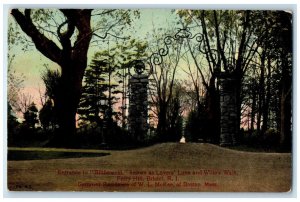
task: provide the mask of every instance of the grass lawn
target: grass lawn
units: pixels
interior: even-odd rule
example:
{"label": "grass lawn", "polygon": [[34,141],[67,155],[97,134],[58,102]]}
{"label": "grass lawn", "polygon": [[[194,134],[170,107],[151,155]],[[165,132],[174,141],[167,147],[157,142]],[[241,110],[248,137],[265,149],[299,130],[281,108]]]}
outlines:
{"label": "grass lawn", "polygon": [[177,191],[242,192],[288,192],[291,188],[291,153],[263,153],[239,151],[204,143],[188,143],[184,144],[174,143],[164,143],[144,148],[121,151],[68,149],[42,148],[9,148],[9,155],[8,166],[8,186],[9,190],[48,191]]}

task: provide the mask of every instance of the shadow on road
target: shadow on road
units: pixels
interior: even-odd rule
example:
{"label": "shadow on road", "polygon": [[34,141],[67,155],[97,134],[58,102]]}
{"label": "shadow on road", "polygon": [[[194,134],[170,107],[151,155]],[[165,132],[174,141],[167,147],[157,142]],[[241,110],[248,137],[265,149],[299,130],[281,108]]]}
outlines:
{"label": "shadow on road", "polygon": [[110,153],[97,153],[77,152],[70,152],[50,151],[8,151],[8,160],[20,161],[23,160],[42,160],[57,159],[74,158],[93,157],[99,157],[103,156],[110,155]]}

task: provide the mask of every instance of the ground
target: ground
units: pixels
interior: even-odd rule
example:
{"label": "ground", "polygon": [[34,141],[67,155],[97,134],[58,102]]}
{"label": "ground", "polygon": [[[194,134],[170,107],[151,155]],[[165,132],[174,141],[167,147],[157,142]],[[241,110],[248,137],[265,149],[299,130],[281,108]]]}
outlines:
{"label": "ground", "polygon": [[[8,160],[8,189],[13,190],[68,191],[193,191],[260,192],[288,192],[291,188],[291,153],[261,153],[237,151],[205,143],[188,143],[184,144],[176,143],[164,143],[140,149],[120,151],[92,150],[44,149],[36,149],[32,148],[26,150],[35,151],[85,153],[91,153],[95,154],[85,158],[83,154],[81,158],[75,158],[55,159],[50,158],[42,160]],[[20,148],[10,148],[10,151],[20,151]]]}

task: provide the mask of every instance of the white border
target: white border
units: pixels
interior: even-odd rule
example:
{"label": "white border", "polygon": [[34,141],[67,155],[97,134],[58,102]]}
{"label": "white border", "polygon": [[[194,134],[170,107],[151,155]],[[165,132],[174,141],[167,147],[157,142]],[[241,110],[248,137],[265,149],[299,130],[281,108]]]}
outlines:
{"label": "white border", "polygon": [[[65,198],[74,197],[81,201],[81,198],[128,198],[124,200],[133,201],[129,198],[172,198],[223,198],[222,201],[226,201],[231,197],[230,201],[240,200],[239,198],[260,198],[264,201],[268,198],[272,198],[272,202],[277,200],[273,198],[279,198],[292,197],[290,200],[296,199],[299,188],[297,184],[299,177],[297,174],[297,162],[298,158],[296,145],[299,145],[299,138],[297,138],[297,125],[299,125],[297,117],[298,112],[297,103],[298,98],[297,94],[299,83],[296,78],[299,78],[299,71],[297,71],[298,63],[297,57],[299,54],[297,50],[299,43],[297,39],[299,16],[297,13],[299,6],[297,0],[278,0],[274,5],[274,0],[269,0],[265,1],[259,0],[245,1],[241,2],[235,1],[223,1],[211,0],[205,1],[211,4],[201,4],[196,0],[184,0],[186,1],[174,0],[170,2],[163,0],[144,1],[142,5],[138,0],[134,1],[110,0],[102,3],[94,0],[86,0],[78,2],[62,0],[52,0],[39,5],[40,1],[30,0],[25,1],[19,0],[2,0],[1,15],[4,19],[0,23],[2,32],[0,34],[1,41],[3,40],[0,57],[3,62],[0,78],[0,98],[2,96],[0,107],[0,113],[4,115],[0,117],[0,130],[3,131],[3,141],[0,141],[0,146],[2,147],[3,155],[1,155],[3,167],[0,166],[0,179],[3,183],[0,187],[3,191],[4,197],[28,198]],[[52,7],[80,8],[84,7],[91,8],[99,7],[106,8],[185,8],[212,9],[265,9],[280,10],[289,8],[293,10],[294,16],[294,36],[293,41],[294,45],[293,80],[293,130],[293,181],[292,185],[293,189],[291,193],[207,193],[203,192],[197,193],[134,193],[126,193],[86,192],[10,192],[6,191],[6,155],[7,151],[6,130],[6,71],[6,56],[7,54],[5,42],[7,37],[7,23],[8,9],[15,7]],[[178,200],[172,199],[173,202]],[[104,4],[108,2],[110,4]]]}

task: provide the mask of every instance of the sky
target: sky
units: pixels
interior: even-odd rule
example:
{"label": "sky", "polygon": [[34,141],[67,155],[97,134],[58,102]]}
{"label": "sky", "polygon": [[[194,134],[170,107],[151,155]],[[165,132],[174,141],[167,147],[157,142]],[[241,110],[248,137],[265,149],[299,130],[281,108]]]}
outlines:
{"label": "sky", "polygon": [[[39,89],[43,92],[45,88],[42,80],[41,75],[45,69],[44,65],[46,64],[51,69],[59,69],[59,66],[55,63],[51,61],[36,50],[34,46],[26,49],[24,44],[17,43],[12,45],[9,51],[9,55],[16,55],[10,67],[13,71],[15,70],[17,74],[24,75],[25,79],[22,91],[29,94],[33,97],[33,101],[37,104],[38,108],[40,108],[39,94]],[[154,23],[156,29],[161,28],[171,27],[175,27],[174,21],[177,17],[176,14],[171,12],[171,9],[140,9],[140,18],[134,20],[128,32],[124,33],[130,35],[134,38],[138,38],[143,39],[147,38],[147,33],[152,31]],[[88,57],[88,65],[93,55],[95,51],[100,50],[96,47],[89,48]],[[21,33],[20,37],[25,37],[30,40],[22,31],[17,25],[13,30],[15,32],[19,32]],[[15,24],[13,17],[9,15],[8,20]]]}

